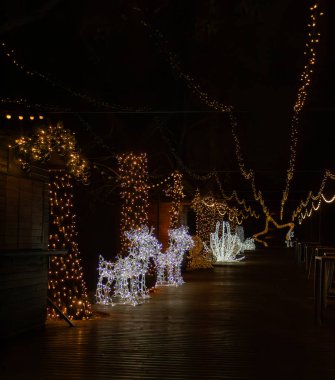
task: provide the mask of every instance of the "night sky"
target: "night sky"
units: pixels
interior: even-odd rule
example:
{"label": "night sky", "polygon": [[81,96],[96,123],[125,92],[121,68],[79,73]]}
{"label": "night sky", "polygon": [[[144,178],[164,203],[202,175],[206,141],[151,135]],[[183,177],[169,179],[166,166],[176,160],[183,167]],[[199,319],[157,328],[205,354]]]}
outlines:
{"label": "night sky", "polygon": [[[39,1],[7,0],[0,4],[0,39],[6,43],[6,49],[14,49],[13,56],[25,69],[18,69],[1,51],[0,67],[2,112],[42,112],[52,123],[62,119],[65,127],[75,131],[84,154],[93,161],[105,158],[104,164],[115,170],[116,162],[110,152],[144,151],[148,153],[150,174],[162,178],[175,169],[183,170],[176,156],[195,173],[205,174],[216,168],[227,193],[235,189],[257,209],[248,182],[242,178],[236,161],[235,148],[228,116],[209,108],[188,88],[180,73],[188,74],[212,98],[226,105],[233,105],[238,122],[237,130],[247,167],[254,169],[257,185],[276,216],[278,212],[288,164],[290,140],[290,121],[303,66],[310,2],[302,0],[206,0],[97,1],[61,0]],[[292,183],[287,209],[291,209],[311,190],[318,190],[324,169],[334,169],[333,137],[335,68],[334,39],[335,2],[322,0],[320,4],[325,14],[320,20],[320,43],[317,48],[317,60],[308,97],[301,118],[297,150],[296,175]],[[107,190],[100,190],[105,180],[94,174],[91,185],[80,191],[95,208],[104,208],[102,201],[112,203],[118,194],[111,179]],[[185,173],[185,184],[189,200],[197,186],[205,193],[209,191],[219,194],[215,181],[198,181]],[[5,99],[25,99],[24,104],[14,105]],[[108,234],[108,224],[101,224],[101,233]],[[169,61],[169,57],[179,64],[177,70]],[[25,71],[33,71],[36,75],[28,76]]]}

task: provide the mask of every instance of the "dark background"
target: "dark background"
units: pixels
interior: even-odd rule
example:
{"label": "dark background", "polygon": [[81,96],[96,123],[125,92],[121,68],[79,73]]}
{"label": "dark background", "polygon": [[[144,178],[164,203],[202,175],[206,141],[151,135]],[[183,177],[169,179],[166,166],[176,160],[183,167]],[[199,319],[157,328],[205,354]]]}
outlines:
{"label": "dark background", "polygon": [[[77,187],[79,235],[85,264],[91,268],[95,265],[98,253],[115,254],[118,227],[119,201],[114,171],[116,167],[115,153],[130,151],[147,151],[152,183],[176,169],[184,171],[187,200],[192,199],[195,189],[220,195],[215,180],[199,181],[185,171],[185,164],[193,173],[206,174],[215,168],[227,194],[234,190],[259,212],[259,206],[254,202],[249,185],[239,173],[228,116],[203,104],[181,77],[181,72],[190,75],[212,99],[234,106],[238,122],[237,129],[247,167],[255,169],[257,186],[261,190],[274,216],[278,217],[281,196],[284,188],[289,156],[290,136],[290,121],[303,66],[310,2],[302,0],[219,0],[85,1],[52,0],[48,1],[13,0],[0,2],[0,39],[7,45],[0,53],[0,93],[2,113],[43,113],[50,122],[63,121],[65,127],[75,131],[83,153],[99,168],[93,171],[90,185]],[[301,118],[295,175],[286,208],[285,221],[289,219],[292,210],[309,190],[318,190],[324,169],[334,167],[333,137],[335,68],[334,39],[335,4],[330,1],[321,1],[320,6],[325,14],[320,20],[321,41],[317,49],[317,60],[310,90]],[[314,216],[305,229],[297,228],[297,234],[302,236],[322,235],[328,242],[333,240],[333,205]],[[262,220],[256,223],[248,222],[246,226],[249,235],[263,229]],[[174,70],[167,60],[167,53],[175,54],[181,70]],[[16,128],[17,121],[6,121],[2,116],[1,123],[4,128]],[[23,121],[29,132],[36,127],[36,123]],[[334,190],[330,180],[325,193],[332,195]],[[25,67],[21,69],[13,64],[14,59]],[[95,282],[91,269],[90,286]],[[150,194],[154,201],[158,196],[158,192]],[[4,54],[12,49],[11,59]],[[158,40],[156,30],[163,35]],[[144,27],[144,21],[152,28]],[[31,70],[35,75],[26,75]]]}

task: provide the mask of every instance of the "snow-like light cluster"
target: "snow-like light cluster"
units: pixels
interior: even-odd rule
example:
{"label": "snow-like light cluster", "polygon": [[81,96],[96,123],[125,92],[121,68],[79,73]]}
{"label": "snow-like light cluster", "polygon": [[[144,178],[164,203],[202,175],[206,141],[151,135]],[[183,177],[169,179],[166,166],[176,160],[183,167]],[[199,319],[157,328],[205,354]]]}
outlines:
{"label": "snow-like light cluster", "polygon": [[185,252],[193,247],[194,243],[192,238],[188,231],[187,227],[183,226],[175,229],[168,230],[169,238],[169,246],[165,253],[161,253],[157,256],[155,261],[156,265],[157,275],[157,280],[156,285],[173,285],[177,286],[184,283],[181,273],[181,267]]}
{"label": "snow-like light cluster", "polygon": [[236,227],[236,233],[242,243],[243,242],[245,241],[245,237],[244,230],[243,226],[240,225]]}
{"label": "snow-like light cluster", "polygon": [[134,305],[138,304],[148,297],[148,292],[145,283],[145,275],[148,270],[150,258],[156,258],[161,251],[161,245],[153,234],[153,230],[149,230],[147,225],[138,230],[125,231],[125,235],[130,240],[130,245],[128,251],[128,256],[124,257],[118,257],[116,263],[107,262],[101,255],[99,258],[99,277],[96,294],[97,303],[104,304],[113,304],[113,298],[117,298],[123,303]]}
{"label": "snow-like light cluster", "polygon": [[236,233],[242,243],[241,252],[253,250],[257,249],[256,248],[255,243],[253,238],[249,238],[245,239],[244,229],[243,226],[237,226],[236,229]]}
{"label": "snow-like light cluster", "polygon": [[243,242],[241,252],[253,250],[257,249],[256,248],[255,243],[253,238],[248,238]]}
{"label": "snow-like light cluster", "polygon": [[207,247],[205,243],[204,244],[206,250],[211,252],[216,263],[220,263],[241,261],[245,257],[238,257],[239,254],[242,248],[242,243],[236,233],[232,235],[229,222],[223,221],[222,224],[222,230],[220,234],[220,222],[217,222],[215,232],[210,234],[210,248]]}
{"label": "snow-like light cluster", "polygon": [[293,241],[294,235],[294,231],[290,231],[288,235],[288,239],[286,240],[285,241],[286,246],[289,247],[293,247],[294,245],[294,239]]}

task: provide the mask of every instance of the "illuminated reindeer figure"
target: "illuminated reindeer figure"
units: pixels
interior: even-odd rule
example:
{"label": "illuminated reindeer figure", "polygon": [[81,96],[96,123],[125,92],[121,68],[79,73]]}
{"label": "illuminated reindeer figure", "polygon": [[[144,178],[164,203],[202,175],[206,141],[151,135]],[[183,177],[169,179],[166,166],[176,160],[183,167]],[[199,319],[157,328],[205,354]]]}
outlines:
{"label": "illuminated reindeer figure", "polygon": [[[154,236],[152,231],[146,225],[139,230],[126,231],[125,234],[130,241],[128,256],[124,257],[118,257],[115,263],[106,262],[101,256],[99,263],[99,278],[96,295],[97,303],[108,304],[113,304],[112,299],[117,297],[123,303],[127,303],[133,305],[139,304],[143,299],[148,298],[148,292],[145,283],[145,276],[148,270],[149,265],[149,261],[151,257],[155,258],[161,250],[161,245]],[[114,289],[113,297],[109,293]],[[103,282],[107,276],[107,283]]]}
{"label": "illuminated reindeer figure", "polygon": [[169,246],[165,253],[161,253],[156,256],[156,261],[157,279],[156,286],[161,285],[173,285],[177,286],[184,283],[181,273],[181,267],[184,255],[187,250],[191,249],[194,245],[193,238],[189,235],[187,227],[181,226],[181,227],[174,229],[169,230]]}
{"label": "illuminated reindeer figure", "polygon": [[96,295],[96,299],[98,304],[103,304],[105,305],[112,304],[112,299],[111,295],[112,287],[114,279],[114,264],[111,262],[104,259],[102,255],[99,255],[99,265],[98,269],[99,273],[99,278],[97,286]]}

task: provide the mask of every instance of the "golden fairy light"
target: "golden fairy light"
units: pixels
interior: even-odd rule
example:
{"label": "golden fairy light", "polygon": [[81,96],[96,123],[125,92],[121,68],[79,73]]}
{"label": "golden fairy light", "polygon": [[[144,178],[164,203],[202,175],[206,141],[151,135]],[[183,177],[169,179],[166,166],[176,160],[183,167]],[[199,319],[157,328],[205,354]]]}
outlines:
{"label": "golden fairy light", "polygon": [[274,225],[277,229],[283,229],[288,228],[288,231],[285,238],[286,241],[290,240],[291,233],[296,225],[292,222],[281,224],[277,223],[274,218],[270,215],[268,216],[267,216],[265,225],[264,229],[260,232],[253,235],[253,239],[259,243],[263,244],[266,248],[269,245],[263,240],[259,237],[263,236],[267,235],[267,234],[269,230],[269,225],[270,223]]}
{"label": "golden fairy light", "polygon": [[[300,225],[303,220],[312,215],[313,211],[317,211],[320,206],[322,201],[326,203],[333,203],[333,197],[329,200],[325,197],[323,193],[325,189],[328,180],[335,180],[335,174],[329,170],[325,170],[318,192],[314,195],[310,190],[305,200],[301,200],[299,204],[292,214],[291,219],[293,223],[297,217]],[[309,212],[308,210],[309,207]]]}
{"label": "golden fairy light", "polygon": [[289,165],[288,166],[286,180],[286,185],[282,197],[280,209],[280,220],[283,220],[284,212],[284,207],[289,195],[290,183],[294,176],[296,157],[296,150],[298,139],[298,130],[300,114],[305,104],[307,98],[315,63],[316,63],[316,46],[319,42],[320,34],[318,31],[318,18],[324,14],[319,10],[318,1],[312,6],[310,8],[310,20],[308,24],[308,41],[306,44],[306,50],[304,53],[306,56],[306,61],[300,79],[300,86],[298,89],[297,98],[293,107],[293,114],[291,122],[290,151]]}
{"label": "golden fairy light", "polygon": [[180,215],[181,201],[185,196],[183,192],[182,174],[177,171],[172,174],[173,181],[172,182],[165,191],[166,196],[170,197],[172,203],[170,211],[170,218],[169,229],[175,229],[180,227]]}
{"label": "golden fairy light", "polygon": [[29,168],[31,162],[35,161],[44,162],[50,159],[52,153],[56,153],[63,157],[67,170],[72,177],[85,183],[88,183],[89,171],[89,165],[86,159],[84,159],[77,146],[77,142],[74,133],[69,130],[64,128],[62,123],[60,122],[55,126],[51,126],[44,128],[40,128],[30,137],[22,137],[16,140],[13,148],[17,150],[21,166],[25,169]]}

